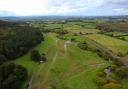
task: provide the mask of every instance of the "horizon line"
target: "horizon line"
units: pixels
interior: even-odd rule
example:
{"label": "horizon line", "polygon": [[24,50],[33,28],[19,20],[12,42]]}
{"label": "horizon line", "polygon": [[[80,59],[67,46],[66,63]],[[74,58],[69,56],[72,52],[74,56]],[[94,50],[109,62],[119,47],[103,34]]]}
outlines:
{"label": "horizon line", "polygon": [[13,15],[15,16],[11,15],[13,16],[9,15],[11,16],[0,16],[1,17],[58,17],[56,16],[61,17],[103,17],[116,16],[128,16],[128,14],[124,15],[30,15],[26,16],[28,15],[24,16],[19,16]]}

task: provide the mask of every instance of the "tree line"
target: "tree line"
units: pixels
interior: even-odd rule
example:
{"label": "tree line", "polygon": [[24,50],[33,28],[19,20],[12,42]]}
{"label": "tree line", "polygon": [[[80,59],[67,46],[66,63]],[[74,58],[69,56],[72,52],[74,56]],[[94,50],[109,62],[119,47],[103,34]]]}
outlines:
{"label": "tree line", "polygon": [[16,30],[16,31],[13,35],[9,35],[8,38],[10,38],[6,40],[1,44],[0,48],[1,46],[0,54],[4,55],[7,59],[14,59],[24,54],[25,53],[31,48],[42,41],[43,39],[42,33],[38,30],[32,29],[19,29],[21,30]]}
{"label": "tree line", "polygon": [[23,83],[23,80],[24,82],[27,78],[27,70],[23,67],[19,65],[16,65],[12,63],[7,63],[0,66],[0,89],[19,89]]}
{"label": "tree line", "polygon": [[[20,24],[15,22],[15,23],[10,22],[6,22],[0,21],[0,85],[0,89],[18,89],[22,86],[23,82],[27,79],[28,73],[27,74],[27,69],[22,66],[18,65],[15,64],[10,62],[9,60],[13,60],[23,55],[33,47],[38,44],[41,43],[44,38],[41,31],[35,28],[30,27],[26,25],[20,23]],[[2,35],[4,35],[4,40],[1,36]],[[2,32],[3,31],[5,32]]]}

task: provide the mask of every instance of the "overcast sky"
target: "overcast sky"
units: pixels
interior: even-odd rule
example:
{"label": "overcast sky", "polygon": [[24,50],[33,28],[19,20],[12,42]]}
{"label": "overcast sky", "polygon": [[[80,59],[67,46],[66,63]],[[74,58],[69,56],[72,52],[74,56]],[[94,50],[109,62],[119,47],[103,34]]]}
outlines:
{"label": "overcast sky", "polygon": [[71,15],[80,16],[96,16],[113,15],[128,15],[128,0],[0,0],[0,16],[41,16],[52,15],[56,15],[73,16]]}

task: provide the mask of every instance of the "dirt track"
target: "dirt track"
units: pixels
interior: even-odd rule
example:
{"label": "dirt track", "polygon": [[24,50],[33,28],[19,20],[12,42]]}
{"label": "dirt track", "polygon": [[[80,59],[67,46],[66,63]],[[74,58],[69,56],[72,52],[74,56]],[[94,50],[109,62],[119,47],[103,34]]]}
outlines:
{"label": "dirt track", "polygon": [[48,77],[50,72],[53,67],[54,63],[55,64],[57,57],[59,53],[59,40],[57,38],[56,43],[56,47],[57,49],[55,55],[52,60],[51,64],[50,64],[48,69],[45,75],[44,74],[44,78],[43,82],[47,81]]}

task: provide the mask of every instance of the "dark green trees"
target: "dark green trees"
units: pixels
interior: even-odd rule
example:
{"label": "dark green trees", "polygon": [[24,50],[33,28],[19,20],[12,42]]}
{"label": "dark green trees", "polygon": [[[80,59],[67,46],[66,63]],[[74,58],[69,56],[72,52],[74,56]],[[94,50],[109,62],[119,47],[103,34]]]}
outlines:
{"label": "dark green trees", "polygon": [[84,50],[87,50],[88,49],[88,45],[86,41],[78,43],[78,47]]}
{"label": "dark green trees", "polygon": [[40,53],[36,50],[33,50],[31,53],[31,58],[33,61],[40,62],[41,61],[41,57]]}
{"label": "dark green trees", "polygon": [[0,54],[0,65],[7,61],[7,58],[3,55]]}
{"label": "dark green trees", "polygon": [[23,67],[19,65],[16,65],[12,63],[7,63],[0,66],[0,89],[16,89],[20,88],[24,80],[25,81],[27,77],[27,70]]}
{"label": "dark green trees", "polygon": [[[39,43],[43,40],[43,36],[42,32],[38,29],[30,27],[26,24],[24,22],[22,26],[21,24],[23,23],[19,23],[5,22],[5,23],[0,21],[0,89],[20,89],[20,88],[25,80],[26,80],[28,73],[27,75],[27,70],[23,67],[19,65],[14,65],[16,64],[6,62],[7,60],[11,60],[15,59],[20,56],[24,55],[26,52]],[[38,57],[36,56],[37,60],[38,59],[42,58],[39,55]]]}
{"label": "dark green trees", "polygon": [[46,54],[43,53],[41,56],[41,60],[45,62],[47,61]]}
{"label": "dark green trees", "polygon": [[116,74],[121,78],[128,78],[128,67],[121,67],[116,70]]}
{"label": "dark green trees", "polygon": [[118,84],[111,82],[112,83],[107,83],[109,84],[104,85],[102,89],[122,89],[121,85],[119,84]]}
{"label": "dark green trees", "polygon": [[40,53],[39,54],[38,50],[33,50],[31,53],[31,59],[36,62],[46,62],[47,59],[45,54],[43,53],[41,56]]}
{"label": "dark green trees", "polygon": [[22,55],[26,52],[31,48],[42,41],[43,40],[43,36],[41,32],[39,30],[33,29],[26,29],[24,30],[17,30],[15,33],[15,34],[9,36],[9,39],[5,40],[2,45],[2,51],[1,53],[9,59],[14,59]]}

